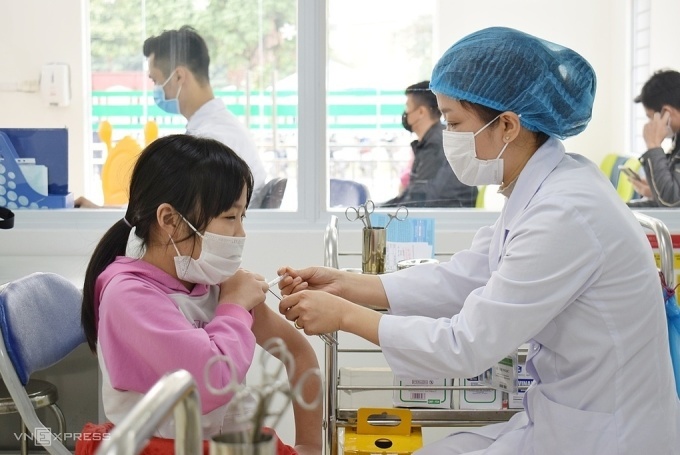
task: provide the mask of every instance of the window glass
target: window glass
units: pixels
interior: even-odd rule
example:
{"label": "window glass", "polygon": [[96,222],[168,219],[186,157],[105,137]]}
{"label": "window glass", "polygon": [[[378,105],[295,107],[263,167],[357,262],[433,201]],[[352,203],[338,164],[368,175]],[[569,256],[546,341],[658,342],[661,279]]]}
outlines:
{"label": "window glass", "polygon": [[[650,10],[651,6],[649,0],[633,0],[631,4],[632,14],[631,35],[632,35],[631,58],[631,100],[639,95],[642,87],[651,74],[650,63]],[[635,104],[632,109],[631,122],[631,148],[632,154],[637,154],[646,149],[644,140],[642,136],[642,127],[647,121],[644,110],[640,104]]]}
{"label": "window glass", "polygon": [[[433,41],[434,15],[436,4],[434,0],[330,0],[328,18],[328,81],[327,94],[328,116],[328,174],[330,179],[329,208],[357,204],[367,192],[376,204],[388,201],[419,207],[462,206],[450,199],[454,190],[445,182],[446,188],[436,189],[438,170],[442,180],[455,179],[445,159],[441,145],[441,132],[432,130],[429,135],[440,134],[437,140],[426,135],[430,128],[435,128],[441,122],[434,95],[415,94],[411,101],[405,93],[407,88],[420,82],[428,81],[435,61]],[[463,198],[469,205],[474,203],[477,188],[463,187]],[[422,140],[422,149],[416,147],[417,161],[411,146],[413,140]],[[401,121],[405,111],[407,121],[415,133],[408,132]]]}
{"label": "window glass", "polygon": [[185,132],[187,121],[182,115],[169,114],[156,107],[153,98],[153,84],[149,79],[146,59],[141,51],[144,39],[189,24],[205,39],[210,55],[210,82],[215,96],[223,101],[229,111],[247,127],[254,140],[265,169],[267,182],[280,177],[288,180],[281,205],[282,209],[297,210],[297,80],[296,76],[297,16],[297,0],[90,0],[92,92],[92,126],[94,134],[87,196],[99,204],[105,202],[102,187],[102,169],[109,153],[104,140],[108,135],[99,133],[106,121],[111,127],[112,148],[125,136],[130,136],[142,146],[150,139],[145,137],[145,126],[152,121],[150,132],[153,138],[156,125],[158,136]]}

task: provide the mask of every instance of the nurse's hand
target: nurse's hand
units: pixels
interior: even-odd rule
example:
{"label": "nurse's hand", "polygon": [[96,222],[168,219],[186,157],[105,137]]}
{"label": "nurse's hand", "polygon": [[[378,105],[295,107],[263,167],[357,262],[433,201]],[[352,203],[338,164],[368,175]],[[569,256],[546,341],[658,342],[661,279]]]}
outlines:
{"label": "nurse's hand", "polygon": [[343,272],[333,268],[323,267],[311,267],[303,269],[295,269],[288,267],[283,267],[277,271],[278,276],[285,273],[289,275],[279,282],[279,288],[283,296],[290,295],[305,290],[321,290],[336,295],[340,295],[342,287],[341,280]]}
{"label": "nurse's hand", "polygon": [[303,330],[308,335],[314,335],[333,332],[340,330],[342,325],[342,319],[355,305],[346,300],[326,292],[311,290],[303,290],[282,298],[279,304],[279,311],[287,319],[295,323],[295,327]]}
{"label": "nurse's hand", "polygon": [[248,310],[252,309],[265,301],[267,292],[269,287],[263,276],[248,271],[240,268],[235,274],[220,285],[220,289],[219,304],[229,303],[238,305]]}
{"label": "nurse's hand", "polygon": [[280,301],[279,310],[288,320],[294,322],[295,327],[303,331],[308,335],[315,335],[340,331],[352,333],[361,337],[379,346],[379,325],[382,314],[378,312],[353,303],[343,298],[322,291],[308,290],[303,290],[285,297]]}

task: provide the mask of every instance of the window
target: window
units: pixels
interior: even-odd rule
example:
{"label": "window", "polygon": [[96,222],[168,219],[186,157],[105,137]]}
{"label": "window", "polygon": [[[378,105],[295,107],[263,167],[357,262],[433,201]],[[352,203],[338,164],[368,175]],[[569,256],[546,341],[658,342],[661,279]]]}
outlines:
{"label": "window", "polygon": [[129,135],[143,146],[147,141],[143,130],[149,121],[154,122],[160,135],[186,132],[186,120],[183,116],[167,114],[155,105],[152,97],[153,84],[148,78],[145,58],[142,54],[142,43],[148,37],[189,24],[205,39],[210,55],[210,82],[216,97],[222,99],[227,107],[252,133],[269,180],[278,177],[288,178],[288,182],[282,206],[293,211],[297,209],[297,55],[297,1],[291,0],[90,0],[92,90],[92,127],[94,134],[91,158],[89,197],[99,204],[103,202],[101,171],[107,156],[108,148],[98,133],[105,121],[111,125],[111,146]]}
{"label": "window", "polygon": [[[125,136],[130,136],[142,146],[146,144],[145,125],[153,121],[160,135],[185,132],[186,120],[183,116],[167,114],[154,105],[146,60],[141,52],[143,40],[166,29],[176,29],[185,24],[193,26],[206,40],[211,55],[210,74],[213,92],[249,130],[254,137],[269,180],[280,177],[289,179],[281,209],[292,211],[298,210],[298,193],[311,204],[322,207],[346,205],[316,196],[334,179],[355,182],[368,189],[373,200],[384,201],[398,194],[402,180],[408,174],[413,157],[410,144],[414,137],[403,128],[401,116],[405,109],[405,87],[429,78],[433,62],[433,32],[435,0],[419,1],[414,15],[414,0],[378,0],[371,2],[329,0],[328,7],[306,0],[298,12],[297,0],[168,0],[92,0],[90,7],[91,27],[92,113],[93,144],[89,158],[90,184],[86,194],[97,203],[103,203],[101,176],[109,148],[98,133],[105,121],[111,125],[111,147]],[[299,121],[305,109],[303,98],[308,99],[308,126],[317,130],[306,134],[307,148],[301,146]],[[302,86],[300,79],[310,77],[327,80],[325,102],[318,102],[319,91],[314,83]],[[300,182],[299,153],[306,153],[305,162],[318,164],[317,169],[307,169],[307,183]],[[298,17],[308,18],[308,41],[298,42],[299,28]],[[325,166],[317,154],[319,150],[326,150]],[[317,113],[321,108],[328,114],[321,123]],[[318,39],[327,28],[328,42]],[[319,168],[326,168],[326,176],[319,177]],[[298,64],[298,55],[305,59]]]}
{"label": "window", "polygon": [[[160,134],[185,131],[186,119],[162,113],[154,104],[141,50],[144,38],[189,23],[205,36],[211,51],[211,82],[216,95],[224,100],[231,112],[247,125],[256,140],[269,178],[286,177],[288,182],[281,212],[274,215],[277,220],[325,224],[328,213],[345,210],[329,201],[330,179],[350,180],[367,186],[375,202],[385,201],[399,192],[400,178],[413,158],[409,143],[415,138],[402,127],[401,116],[405,109],[405,87],[429,79],[434,62],[451,43],[470,32],[491,25],[505,24],[570,45],[571,28],[553,28],[543,18],[556,12],[522,8],[514,15],[501,8],[480,17],[475,6],[430,0],[248,0],[90,0],[91,17],[93,89],[92,124],[96,143],[91,152],[91,196],[102,188],[97,178],[108,151],[95,132],[104,118],[112,123],[114,141],[127,134],[144,143],[143,126],[149,119],[157,122]],[[445,210],[425,213],[447,223],[467,223],[455,214]],[[585,29],[571,40],[578,49],[600,30]],[[589,57],[595,66],[608,62],[611,56],[606,47]],[[447,27],[449,17],[465,18],[457,27]],[[249,219],[271,219],[269,214],[257,214]],[[606,96],[607,86],[603,83],[598,96]],[[632,24],[616,23],[616,31]],[[649,0],[638,0],[640,4],[650,5]]]}
{"label": "window", "polygon": [[[651,0],[632,0],[632,41],[631,54],[632,66],[631,83],[632,99],[639,95],[642,87],[652,73],[650,65],[650,42],[651,20]],[[647,149],[642,135],[643,125],[647,122],[647,118],[640,104],[634,104],[631,116],[631,150],[633,155],[637,155]]]}
{"label": "window", "polygon": [[405,109],[405,89],[409,86],[429,79],[433,64],[433,26],[434,0],[415,1],[407,0],[378,0],[367,2],[360,0],[330,0],[328,16],[328,81],[327,92],[328,114],[328,174],[330,179],[348,180],[364,184],[369,190],[372,201],[385,201],[398,195],[402,174],[408,174],[412,158],[410,143],[414,138],[402,125],[402,114]]}

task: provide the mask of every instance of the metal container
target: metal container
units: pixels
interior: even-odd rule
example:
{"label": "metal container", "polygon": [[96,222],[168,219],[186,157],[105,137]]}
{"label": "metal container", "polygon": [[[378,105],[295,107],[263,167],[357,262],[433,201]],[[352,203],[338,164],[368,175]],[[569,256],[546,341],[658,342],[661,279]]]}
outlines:
{"label": "metal container", "polygon": [[418,265],[435,263],[439,263],[438,259],[428,258],[421,259],[411,259],[399,261],[397,265],[397,269],[400,270],[414,266]]}
{"label": "metal container", "polygon": [[365,274],[381,274],[385,272],[386,242],[386,236],[387,230],[383,227],[375,228],[363,228],[362,260],[362,272]]}
{"label": "metal container", "polygon": [[265,432],[261,432],[261,440],[257,442],[247,441],[244,433],[238,432],[234,433],[226,433],[215,436],[211,439],[209,444],[210,448],[209,455],[276,455],[277,451],[277,442],[276,437],[273,433]]}

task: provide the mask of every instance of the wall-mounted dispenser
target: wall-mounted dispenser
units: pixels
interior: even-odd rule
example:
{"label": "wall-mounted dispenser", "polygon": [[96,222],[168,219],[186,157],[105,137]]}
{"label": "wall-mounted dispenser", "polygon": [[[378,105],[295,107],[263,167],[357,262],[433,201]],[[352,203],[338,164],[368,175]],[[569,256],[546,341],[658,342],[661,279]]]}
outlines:
{"label": "wall-mounted dispenser", "polygon": [[43,65],[40,80],[40,92],[47,105],[54,106],[59,106],[61,107],[70,105],[71,94],[70,85],[70,72],[69,65],[64,63],[51,63]]}

